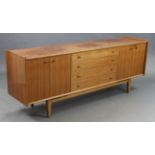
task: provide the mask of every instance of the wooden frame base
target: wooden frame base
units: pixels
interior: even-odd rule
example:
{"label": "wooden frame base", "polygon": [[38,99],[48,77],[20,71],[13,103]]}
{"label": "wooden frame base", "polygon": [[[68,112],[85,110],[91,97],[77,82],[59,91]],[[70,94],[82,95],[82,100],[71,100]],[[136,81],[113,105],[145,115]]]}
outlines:
{"label": "wooden frame base", "polygon": [[[73,93],[67,95],[54,98],[52,98],[46,99],[47,117],[48,115],[49,119],[52,115],[52,106],[54,102],[56,102],[64,100],[75,97],[82,95],[91,93],[97,91],[111,87],[122,84],[125,84],[126,82],[127,90],[126,88],[127,93],[130,93],[131,91],[131,79],[126,79],[126,80],[111,84],[99,87],[93,89],[89,89],[84,91]],[[34,107],[34,102],[29,105],[32,107]]]}
{"label": "wooden frame base", "polygon": [[[86,94],[91,92],[86,92],[84,93],[74,94],[63,97],[58,98],[51,100],[53,99],[46,100],[47,112],[47,116],[50,118],[52,114],[52,106],[53,102],[57,102],[58,101],[63,100],[74,97],[78,96],[82,94]],[[126,81],[127,87],[127,93],[130,93],[131,89],[131,79],[129,79]]]}

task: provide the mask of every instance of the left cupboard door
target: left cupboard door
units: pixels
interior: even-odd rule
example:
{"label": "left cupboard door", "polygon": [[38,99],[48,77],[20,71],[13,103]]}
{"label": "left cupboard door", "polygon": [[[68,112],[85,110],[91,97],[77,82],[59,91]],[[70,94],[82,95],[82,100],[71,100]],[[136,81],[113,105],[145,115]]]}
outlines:
{"label": "left cupboard door", "polygon": [[26,83],[27,93],[26,97],[28,102],[31,102],[41,100],[50,97],[50,58],[41,58],[39,59],[27,60],[26,63]]}

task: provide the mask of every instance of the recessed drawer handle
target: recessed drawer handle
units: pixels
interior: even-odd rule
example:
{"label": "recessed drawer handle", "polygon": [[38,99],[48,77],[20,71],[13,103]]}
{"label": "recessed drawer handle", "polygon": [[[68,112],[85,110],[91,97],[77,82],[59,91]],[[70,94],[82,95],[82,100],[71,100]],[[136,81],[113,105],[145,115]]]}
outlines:
{"label": "recessed drawer handle", "polygon": [[[51,63],[50,62],[46,61],[43,61],[43,64]],[[55,60],[50,61],[53,63],[57,61]]]}
{"label": "recessed drawer handle", "polygon": [[138,49],[137,45],[135,45],[134,44],[133,49]]}
{"label": "recessed drawer handle", "polygon": [[53,63],[57,61],[55,60],[50,61]]}
{"label": "recessed drawer handle", "polygon": [[49,62],[44,61],[43,64],[47,64]]}
{"label": "recessed drawer handle", "polygon": [[82,76],[77,75],[77,78],[80,78]]}
{"label": "recessed drawer handle", "polygon": [[82,57],[80,56],[76,57],[79,59]]}
{"label": "recessed drawer handle", "polygon": [[81,86],[77,85],[77,89],[78,88]]}
{"label": "recessed drawer handle", "polygon": [[77,68],[80,68],[80,66],[77,66]]}
{"label": "recessed drawer handle", "polygon": [[115,53],[115,51],[112,51],[112,53]]}
{"label": "recessed drawer handle", "polygon": [[110,77],[109,80],[112,80],[114,78]]}
{"label": "recessed drawer handle", "polygon": [[139,48],[136,46],[132,46],[134,47],[130,47],[129,50],[135,50],[133,49],[137,50]]}

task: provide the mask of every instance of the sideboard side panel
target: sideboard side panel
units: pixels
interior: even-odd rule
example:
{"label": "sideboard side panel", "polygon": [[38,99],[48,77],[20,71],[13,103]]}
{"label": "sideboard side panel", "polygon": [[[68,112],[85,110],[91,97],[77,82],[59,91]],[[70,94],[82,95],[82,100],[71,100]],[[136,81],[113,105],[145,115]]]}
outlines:
{"label": "sideboard side panel", "polygon": [[7,73],[8,89],[8,93],[23,103],[27,102],[26,101],[26,92],[25,85],[26,87],[25,74],[25,59],[11,52],[7,51],[6,55],[7,67]]}

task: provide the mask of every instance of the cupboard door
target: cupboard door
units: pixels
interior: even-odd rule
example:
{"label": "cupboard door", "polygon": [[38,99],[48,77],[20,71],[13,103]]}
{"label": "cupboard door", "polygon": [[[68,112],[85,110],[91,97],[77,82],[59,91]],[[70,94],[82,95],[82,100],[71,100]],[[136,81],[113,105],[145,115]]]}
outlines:
{"label": "cupboard door", "polygon": [[133,66],[131,75],[133,76],[136,75],[144,74],[145,68],[145,63],[146,49],[146,44],[139,44],[141,45],[137,45],[135,48],[135,51],[133,48]]}
{"label": "cupboard door", "polygon": [[27,83],[26,81],[27,87],[27,101],[30,102],[40,100],[46,98],[50,96],[50,62],[49,64],[50,59],[48,58],[43,58],[39,59],[31,60],[26,61],[26,75]]}
{"label": "cupboard door", "polygon": [[146,44],[141,44],[139,45],[135,45],[123,47],[120,48],[120,53],[118,63],[118,79],[128,78],[128,77],[144,74],[145,64],[146,48]]}
{"label": "cupboard door", "polygon": [[132,55],[132,49],[131,51],[129,46],[125,46],[127,47],[120,47],[120,53],[118,63],[118,79],[121,79],[126,78],[131,76],[132,65],[132,61],[133,57],[132,58],[133,53]]}
{"label": "cupboard door", "polygon": [[70,65],[71,60],[70,55],[62,55],[64,56],[59,56],[51,57],[50,60],[50,95],[53,96],[60,95],[66,93],[70,91],[70,84],[71,82],[70,77],[71,77],[70,73],[71,63]]}

